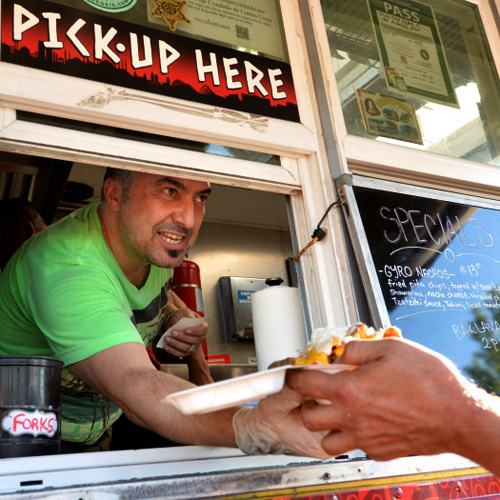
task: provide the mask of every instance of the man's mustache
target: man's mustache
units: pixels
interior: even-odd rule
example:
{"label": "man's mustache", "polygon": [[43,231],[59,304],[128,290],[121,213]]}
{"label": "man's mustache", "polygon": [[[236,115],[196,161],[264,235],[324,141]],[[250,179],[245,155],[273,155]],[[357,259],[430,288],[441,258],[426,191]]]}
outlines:
{"label": "man's mustache", "polygon": [[170,224],[158,224],[155,229],[159,232],[171,232],[176,233],[189,238],[192,234],[191,230],[183,226]]}

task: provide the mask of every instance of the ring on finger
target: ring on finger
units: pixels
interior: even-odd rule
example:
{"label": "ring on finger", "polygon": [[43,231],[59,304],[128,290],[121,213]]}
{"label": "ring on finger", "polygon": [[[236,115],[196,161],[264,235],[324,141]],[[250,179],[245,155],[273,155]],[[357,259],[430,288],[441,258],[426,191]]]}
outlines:
{"label": "ring on finger", "polygon": [[188,354],[192,354],[196,349],[198,347],[194,344],[193,343],[187,352]]}

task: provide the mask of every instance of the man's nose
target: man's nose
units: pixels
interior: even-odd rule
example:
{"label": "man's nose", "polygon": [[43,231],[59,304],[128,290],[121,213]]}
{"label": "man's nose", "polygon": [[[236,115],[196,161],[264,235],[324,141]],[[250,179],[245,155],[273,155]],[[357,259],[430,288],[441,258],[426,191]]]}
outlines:
{"label": "man's nose", "polygon": [[194,203],[192,199],[187,197],[183,197],[178,203],[172,215],[173,221],[181,225],[186,228],[193,228],[195,221],[195,214]]}

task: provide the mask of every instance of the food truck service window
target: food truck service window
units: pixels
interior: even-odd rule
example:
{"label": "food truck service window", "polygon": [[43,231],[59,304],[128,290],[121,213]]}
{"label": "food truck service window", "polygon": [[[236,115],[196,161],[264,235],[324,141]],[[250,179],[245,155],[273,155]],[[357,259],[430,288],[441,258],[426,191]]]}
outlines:
{"label": "food truck service window", "polygon": [[[292,255],[302,255],[295,265],[308,331],[325,326],[342,327],[371,317],[365,312],[357,265],[350,251],[363,234],[357,204],[363,193],[357,190],[348,200],[334,180],[353,166],[382,170],[387,166],[408,166],[379,153],[389,148],[433,158],[433,162],[420,161],[422,169],[435,167],[435,156],[494,167],[489,160],[424,150],[433,140],[416,112],[435,106],[463,114],[460,88],[474,82],[481,97],[479,128],[486,138],[484,150],[492,151],[496,130],[491,111],[496,108],[497,82],[491,40],[491,25],[484,24],[484,2],[407,0],[404,8],[428,13],[421,25],[427,36],[410,36],[403,26],[394,31],[403,47],[425,40],[431,89],[414,83],[384,50],[395,51],[385,17],[377,15],[378,5],[360,1],[276,0],[4,0],[0,1],[0,163],[12,176],[40,163],[40,173],[63,162],[69,181],[80,181],[93,170],[102,177],[105,166],[207,181],[214,185],[214,198],[226,202],[230,192],[246,217],[222,207],[213,212],[190,257],[201,264],[204,294],[211,293],[220,276],[232,275],[213,266],[212,249],[231,233],[224,227],[238,221],[237,246],[240,255],[257,247],[253,230],[259,230],[262,250],[254,258],[280,270]],[[238,452],[221,455],[207,447],[174,447],[167,452],[118,451],[95,458],[81,457],[76,471],[62,456],[17,468],[0,473],[0,491],[44,496],[66,486],[81,496],[103,481],[107,493],[156,498],[166,493],[187,498],[232,496],[335,495],[379,482],[392,494],[406,478],[415,484],[454,477],[467,467],[467,476],[478,473],[474,464],[451,457],[408,457],[399,463],[375,464],[361,451],[320,463],[316,459],[307,474],[298,457],[260,457],[251,463]],[[249,367],[253,352],[245,342],[228,342],[212,321],[207,355]],[[407,125],[400,137],[388,136],[382,123],[374,124],[375,136],[364,125],[360,102],[372,111],[386,92],[392,105],[380,117]],[[283,201],[286,196],[286,223],[269,221],[270,209],[260,226],[254,228],[263,198]],[[452,55],[449,48],[455,38],[446,31],[450,19],[465,25],[460,28],[461,44]],[[214,315],[216,301],[204,297],[205,318]],[[318,224],[327,236],[316,242],[311,235]],[[329,56],[337,52],[348,65],[341,69]],[[277,250],[279,266],[266,256],[271,246]],[[226,254],[217,263],[223,268],[235,267]],[[266,196],[240,207],[257,190]],[[395,72],[380,73],[388,56]],[[352,9],[352,30],[341,13]],[[398,103],[412,102],[414,110],[399,110]],[[217,372],[232,377],[238,365]],[[460,60],[463,46],[473,65]],[[370,48],[368,63],[361,57],[364,46]],[[369,184],[370,197],[383,188]],[[317,79],[332,86],[321,92]],[[62,484],[58,470],[69,468]],[[357,90],[372,92],[361,101]],[[375,304],[381,320],[384,302]],[[338,36],[329,44],[329,28]],[[367,260],[372,248],[363,247]]]}
{"label": "food truck service window", "polygon": [[[319,152],[318,111],[314,100],[312,78],[296,3],[277,1],[161,1],[65,1],[4,0],[0,5],[1,36],[0,67],[2,74],[0,81],[0,147],[14,153],[37,155],[80,163],[155,171],[168,170],[183,175],[199,176],[215,182],[293,195],[291,205],[296,227],[297,250],[310,243],[312,230],[336,195],[325,156]],[[351,285],[340,278],[342,270],[326,263],[325,256],[334,251],[333,245],[344,247],[336,211],[326,220],[330,236],[299,263],[315,279],[307,280],[302,287],[310,304],[312,327],[330,323],[344,324],[354,320],[352,294],[343,290]],[[185,151],[166,145],[169,137],[226,148],[257,152],[281,158],[280,165],[264,164]],[[137,138],[130,133],[145,135]]]}

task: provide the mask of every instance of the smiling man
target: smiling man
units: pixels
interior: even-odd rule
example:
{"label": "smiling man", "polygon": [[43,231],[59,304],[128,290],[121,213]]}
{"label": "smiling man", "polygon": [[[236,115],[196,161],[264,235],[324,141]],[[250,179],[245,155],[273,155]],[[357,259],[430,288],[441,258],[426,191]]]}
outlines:
{"label": "smiling man", "polygon": [[[119,405],[90,389],[87,368],[92,372],[95,367],[94,355],[103,351],[108,353],[118,345],[133,350],[139,343],[142,352],[160,334],[183,316],[193,316],[194,312],[172,305],[170,286],[174,268],[181,264],[196,238],[203,219],[210,186],[205,182],[113,169],[107,169],[100,202],[92,203],[48,228],[47,233],[24,246],[9,262],[1,282],[0,316],[3,326],[0,333],[0,354],[40,355],[54,357],[64,361],[62,393],[62,440],[89,445],[95,444],[104,436],[103,443],[108,441],[105,431],[122,414]],[[202,349],[197,348],[206,337],[207,327],[205,323],[167,338],[165,350],[173,356],[185,357],[194,382],[211,382]]]}
{"label": "smiling man", "polygon": [[[185,179],[178,179],[150,174],[140,174],[118,170],[109,170],[104,181],[102,201],[98,211],[104,236],[128,279],[139,288],[143,285],[148,276],[151,264],[157,267],[173,269],[182,263],[197,237],[205,212],[205,205],[211,191],[209,183]],[[133,191],[130,185],[133,181]]]}
{"label": "smiling man", "polygon": [[[150,361],[147,348],[157,336],[183,316],[194,315],[192,311],[172,305],[171,280],[174,268],[181,264],[198,235],[210,190],[209,184],[202,181],[111,169],[106,174],[100,201],[89,204],[34,236],[11,258],[0,279],[0,355],[37,355],[54,357],[64,361],[61,412],[61,437],[68,451],[106,449],[109,429],[123,412],[132,422],[178,443],[206,445],[237,446],[247,453],[277,453],[286,452],[327,457],[319,444],[322,434],[308,432],[300,421],[299,407],[301,396],[289,390],[265,399],[255,408],[233,408],[205,415],[185,417],[172,407],[160,401],[170,393],[193,387],[192,383],[156,369]],[[173,356],[186,357],[192,380],[210,381],[201,344],[206,337],[207,323],[174,333],[167,340],[165,350]]]}

